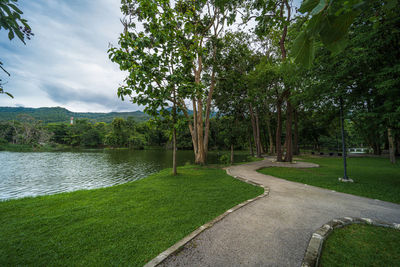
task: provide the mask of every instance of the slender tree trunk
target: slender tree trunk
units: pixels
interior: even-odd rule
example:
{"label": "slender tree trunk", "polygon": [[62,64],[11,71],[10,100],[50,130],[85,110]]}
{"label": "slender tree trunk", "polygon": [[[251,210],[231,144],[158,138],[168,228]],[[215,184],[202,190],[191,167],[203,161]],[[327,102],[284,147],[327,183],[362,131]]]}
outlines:
{"label": "slender tree trunk", "polygon": [[269,150],[270,154],[274,154],[274,144],[272,132],[271,130],[270,119],[270,118],[268,114],[266,122],[268,134],[269,140]]}
{"label": "slender tree trunk", "polygon": [[294,133],[293,146],[294,150],[293,153],[294,155],[298,155],[300,154],[298,140],[298,114],[296,110],[294,108],[293,112],[294,118]]}
{"label": "slender tree trunk", "polygon": [[344,128],[344,119],[343,104],[343,100],[341,96],[340,99],[340,108],[341,126],[342,144],[343,160],[344,170],[344,174],[342,178],[345,180],[349,179],[347,176],[347,153],[346,142],[346,138],[345,140],[346,134]]}
{"label": "slender tree trunk", "polygon": [[253,146],[251,140],[251,134],[249,134],[248,142],[249,142],[250,153],[252,156],[253,157],[254,157],[254,153]]}
{"label": "slender tree trunk", "polygon": [[279,162],[283,161],[282,156],[281,138],[282,132],[282,101],[283,100],[279,99],[277,101],[277,120],[276,139],[276,154],[277,156],[276,160]]}
{"label": "slender tree trunk", "polygon": [[293,157],[293,153],[292,134],[292,117],[293,111],[292,113],[292,108],[291,104],[289,100],[287,100],[286,123],[286,135],[285,140],[286,148],[286,152],[284,161],[288,162],[292,162]]}
{"label": "slender tree trunk", "polygon": [[[291,13],[291,9],[289,4],[287,0],[282,0],[280,8],[280,15],[281,19],[287,21],[284,25],[282,35],[279,42],[281,53],[282,58],[282,62],[285,62],[286,58],[286,53],[285,42],[290,21]],[[282,161],[281,137],[282,131],[282,118],[281,113],[282,103],[283,99],[288,98],[291,92],[287,89],[283,94],[283,95],[280,99],[278,98],[277,108],[278,112],[277,128],[276,137],[277,161]],[[291,147],[291,125],[290,123],[290,137],[284,141],[287,143],[287,148]],[[292,149],[290,148],[289,152],[291,157],[287,158],[288,148],[286,152],[285,160],[291,160],[292,153]],[[288,130],[286,130],[286,135],[288,134]],[[290,139],[290,143],[287,142]],[[285,11],[285,6],[287,10]],[[286,14],[286,19],[285,17]],[[290,117],[291,119],[291,114]]]}
{"label": "slender tree trunk", "polygon": [[234,146],[235,145],[231,144],[231,150],[230,159],[230,163],[233,164],[234,160]]}
{"label": "slender tree trunk", "polygon": [[394,164],[396,163],[395,152],[394,139],[392,133],[392,129],[390,128],[388,128],[388,137],[389,149],[389,153],[390,161],[393,165]]}
{"label": "slender tree trunk", "polygon": [[[203,118],[202,114],[203,110],[203,104],[201,98],[197,98],[195,103],[193,103],[194,111],[193,109],[194,125],[194,136],[191,137],[195,142],[194,146],[195,154],[195,164],[205,164],[205,155],[203,139]],[[197,69],[195,69],[195,82],[197,85],[201,83],[202,61],[202,58],[200,54],[197,57]],[[196,106],[197,103],[197,108]]]}
{"label": "slender tree trunk", "polygon": [[[204,157],[205,161],[207,160],[208,148],[209,135],[210,121],[210,115],[211,107],[212,97],[216,82],[215,71],[214,65],[212,68],[211,79],[211,81],[209,90],[206,103],[205,124],[204,145],[204,153],[205,153]],[[218,46],[214,45],[213,50],[213,59],[214,61],[216,57],[217,47]]]}
{"label": "slender tree trunk", "polygon": [[197,111],[196,104],[197,102],[195,98],[193,96],[192,100],[193,110],[193,128],[189,121],[189,128],[192,128],[191,132],[192,134],[192,140],[193,144],[194,154],[197,155],[198,151],[197,133]]}
{"label": "slender tree trunk", "polygon": [[204,145],[203,132],[204,128],[203,123],[203,117],[202,115],[203,105],[202,101],[198,99],[197,106],[197,136],[198,148],[198,152],[196,156],[195,163],[198,164],[204,165],[205,163],[205,154]]}
{"label": "slender tree trunk", "polygon": [[173,133],[173,175],[176,175],[177,173],[177,165],[176,158],[177,146],[176,133],[176,129],[174,124]]}
{"label": "slender tree trunk", "polygon": [[176,130],[176,109],[176,94],[175,89],[174,87],[173,96],[173,134],[173,175],[176,175],[177,173],[177,169],[176,154],[177,149]]}
{"label": "slender tree trunk", "polygon": [[257,153],[257,157],[259,158],[263,157],[261,156],[263,152],[261,141],[260,133],[259,122],[258,114],[259,113],[255,112],[255,120],[256,126],[257,142],[257,147],[258,145]]}
{"label": "slender tree trunk", "polygon": [[373,142],[373,146],[372,144],[373,150],[373,154],[376,155],[381,155],[381,144],[378,142]]}
{"label": "slender tree trunk", "polygon": [[253,136],[256,149],[256,155],[257,157],[261,157],[260,148],[258,140],[257,129],[256,125],[256,121],[252,106],[250,103],[249,108],[250,114],[252,127],[253,131]]}

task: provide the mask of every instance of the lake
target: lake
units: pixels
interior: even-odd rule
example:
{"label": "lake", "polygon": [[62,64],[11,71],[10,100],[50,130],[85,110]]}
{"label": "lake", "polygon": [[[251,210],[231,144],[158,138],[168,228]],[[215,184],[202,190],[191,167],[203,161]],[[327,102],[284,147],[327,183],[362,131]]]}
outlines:
{"label": "lake", "polygon": [[[164,168],[172,167],[172,151],[160,150],[95,150],[91,151],[61,152],[12,152],[0,151],[0,158],[1,167],[0,174],[0,200],[11,199],[32,196],[45,195],[84,189],[90,189],[110,186],[125,183],[143,178]],[[177,151],[177,164],[180,166],[194,162],[193,151]],[[217,163],[221,154],[214,152],[210,152],[208,158],[208,163]],[[235,157],[235,162],[244,161],[247,157],[245,154],[241,153]]]}

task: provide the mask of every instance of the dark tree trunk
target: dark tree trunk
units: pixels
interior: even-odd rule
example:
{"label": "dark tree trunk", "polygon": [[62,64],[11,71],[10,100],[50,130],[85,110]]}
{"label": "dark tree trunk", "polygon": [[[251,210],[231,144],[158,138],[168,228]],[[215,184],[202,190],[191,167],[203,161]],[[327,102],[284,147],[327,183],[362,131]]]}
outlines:
{"label": "dark tree trunk", "polygon": [[269,152],[270,154],[274,154],[274,144],[273,137],[271,129],[270,121],[270,117],[268,115],[266,122],[268,134],[269,140]]}
{"label": "dark tree trunk", "polygon": [[373,154],[376,155],[381,155],[381,144],[378,142],[374,142],[372,146],[373,148]]}
{"label": "dark tree trunk", "polygon": [[256,149],[256,153],[257,157],[261,157],[261,153],[260,148],[258,135],[257,130],[256,120],[255,115],[253,111],[252,105],[250,103],[249,108],[251,119],[251,120],[253,131],[253,136]]}
{"label": "dark tree trunk", "polygon": [[263,153],[263,149],[261,143],[260,133],[259,122],[258,114],[256,111],[255,115],[256,129],[257,139],[257,143],[256,143],[258,147],[257,152],[257,157],[260,158],[261,158],[261,154]]}
{"label": "dark tree trunk", "polygon": [[173,97],[173,135],[173,175],[175,175],[177,174],[177,170],[176,153],[177,148],[176,131],[176,114],[176,95],[175,90],[174,88]]}
{"label": "dark tree trunk", "polygon": [[390,161],[393,165],[394,164],[396,163],[395,150],[394,140],[391,128],[388,128],[388,136],[389,152]]}
{"label": "dark tree trunk", "polygon": [[276,144],[275,142],[276,148],[276,152],[277,158],[275,159],[279,162],[281,162],[283,161],[282,156],[281,139],[282,131],[282,101],[283,100],[279,99],[277,101],[277,120],[276,139]]}
{"label": "dark tree trunk", "polygon": [[294,118],[294,131],[293,148],[293,155],[298,155],[300,154],[298,140],[298,114],[296,110],[294,108],[293,112]]}
{"label": "dark tree trunk", "polygon": [[233,164],[234,160],[234,146],[235,145],[231,144],[231,150],[230,159],[230,163]]}
{"label": "dark tree trunk", "polygon": [[249,141],[250,154],[251,152],[252,157],[254,157],[254,153],[253,146],[251,140],[251,134],[249,134],[248,143]]}
{"label": "dark tree trunk", "polygon": [[286,123],[286,135],[285,140],[286,148],[286,152],[284,160],[286,162],[292,162],[293,156],[292,134],[292,117],[293,111],[292,113],[292,108],[291,104],[289,100],[287,100]]}

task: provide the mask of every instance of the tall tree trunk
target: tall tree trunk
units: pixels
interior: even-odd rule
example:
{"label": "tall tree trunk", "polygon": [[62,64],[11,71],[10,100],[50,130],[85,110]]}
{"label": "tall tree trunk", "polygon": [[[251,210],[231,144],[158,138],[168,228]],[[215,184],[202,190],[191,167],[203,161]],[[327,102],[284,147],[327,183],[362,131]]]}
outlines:
{"label": "tall tree trunk", "polygon": [[176,103],[175,92],[174,90],[174,95],[173,112],[173,175],[176,175],[177,173],[177,169],[176,154],[177,148],[176,131]]}
{"label": "tall tree trunk", "polygon": [[292,117],[293,111],[292,113],[292,108],[291,104],[289,100],[287,100],[286,123],[286,135],[285,140],[286,148],[286,152],[284,161],[287,162],[292,162],[293,157],[293,153],[292,134]]}
{"label": "tall tree trunk", "polygon": [[282,156],[281,138],[282,132],[282,99],[278,98],[277,103],[277,120],[276,139],[276,144],[275,142],[276,148],[276,152],[277,158],[275,159],[279,162],[283,161]]}
{"label": "tall tree trunk", "polygon": [[389,153],[390,161],[393,165],[394,164],[396,163],[395,152],[394,139],[392,133],[392,129],[390,128],[388,128],[388,137],[389,149]]}
{"label": "tall tree trunk", "polygon": [[[193,104],[193,115],[194,119],[193,126],[193,131],[192,140],[194,141],[195,163],[198,164],[205,164],[205,155],[203,133],[204,128],[203,123],[203,104],[201,98],[197,98]],[[195,74],[195,82],[198,86],[201,82],[202,62],[202,58],[200,54],[198,54],[197,61],[197,67],[194,72]],[[197,103],[197,108],[196,106]]]}
{"label": "tall tree trunk", "polygon": [[198,152],[195,159],[195,163],[198,164],[204,165],[205,163],[205,153],[204,146],[203,131],[204,129],[202,112],[203,108],[203,104],[201,99],[198,99],[197,104],[197,140]]}
{"label": "tall tree trunk", "polygon": [[[215,73],[215,69],[213,65],[212,70],[211,77],[211,81],[209,90],[206,102],[205,123],[204,145],[204,151],[205,155],[204,157],[206,162],[208,151],[209,132],[210,124],[210,119],[211,105],[213,93],[215,86],[216,82]],[[213,60],[215,60],[216,56],[216,49],[217,49],[216,45],[214,45],[213,52]]]}
{"label": "tall tree trunk", "polygon": [[[288,28],[289,23],[290,25],[291,10],[290,6],[287,0],[282,0],[280,8],[280,15],[281,19],[287,21],[284,25],[282,35],[279,42],[281,53],[282,58],[282,62],[285,62],[286,58],[286,53],[285,42],[287,34]],[[287,94],[290,92],[286,89],[282,96],[278,96],[277,107],[277,111],[278,115],[277,122],[276,143],[277,157],[277,161],[282,161],[281,135],[282,133],[282,105],[283,99],[285,99],[285,94]],[[291,135],[290,137],[290,147],[291,145]],[[285,6],[287,10],[285,11]],[[286,13],[286,18],[284,17]],[[287,142],[287,140],[284,141]],[[291,124],[290,127],[291,129]]]}
{"label": "tall tree trunk", "polygon": [[294,120],[294,130],[293,147],[294,151],[293,152],[294,155],[298,155],[300,154],[298,140],[298,114],[296,110],[296,109],[293,110]]}
{"label": "tall tree trunk", "polygon": [[249,133],[249,138],[248,139],[250,151],[250,153],[252,156],[253,157],[254,157],[254,153],[253,146],[251,140],[251,133]]}
{"label": "tall tree trunk", "polygon": [[373,150],[373,154],[376,155],[381,155],[381,144],[378,142],[373,142],[373,146],[372,144]]}
{"label": "tall tree trunk", "polygon": [[234,160],[234,146],[235,145],[231,144],[231,150],[230,159],[230,163],[233,164]]}
{"label": "tall tree trunk", "polygon": [[191,129],[192,139],[193,144],[194,154],[197,155],[198,151],[197,132],[197,111],[196,104],[197,102],[195,98],[193,96],[192,100],[193,112],[193,128],[190,122],[189,123],[189,128]]}
{"label": "tall tree trunk", "polygon": [[261,156],[260,147],[259,145],[257,132],[256,121],[253,109],[251,104],[250,103],[249,108],[250,114],[252,127],[253,131],[253,136],[256,149],[256,156],[259,157]]}
{"label": "tall tree trunk", "polygon": [[257,147],[258,145],[257,153],[257,157],[260,158],[262,157],[263,150],[261,142],[260,132],[259,123],[258,112],[256,111],[254,115],[255,115],[256,130],[257,136]]}
{"label": "tall tree trunk", "polygon": [[271,130],[270,119],[270,118],[268,114],[266,122],[268,134],[269,140],[269,150],[270,154],[274,154],[274,144],[272,132]]}

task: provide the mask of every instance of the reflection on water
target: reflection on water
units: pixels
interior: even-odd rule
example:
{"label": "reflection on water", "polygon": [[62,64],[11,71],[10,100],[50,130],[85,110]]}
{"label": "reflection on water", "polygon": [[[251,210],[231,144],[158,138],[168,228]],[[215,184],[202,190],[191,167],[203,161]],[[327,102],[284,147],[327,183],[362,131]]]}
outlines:
{"label": "reflection on water", "polygon": [[[172,166],[172,152],[163,150],[134,151],[124,150],[114,150],[110,151],[97,150],[88,152],[54,152],[34,153],[30,152],[26,153],[16,152],[0,152],[0,161],[1,165],[0,176],[0,200],[30,196],[52,194],[83,189],[90,189],[110,186],[136,180],[147,176],[164,168]],[[193,163],[193,151],[178,151],[177,156],[177,161],[178,165],[183,165],[186,163]],[[216,163],[219,156],[215,153],[210,153],[208,160],[211,163]],[[235,159],[242,161],[246,156],[240,156]]]}

